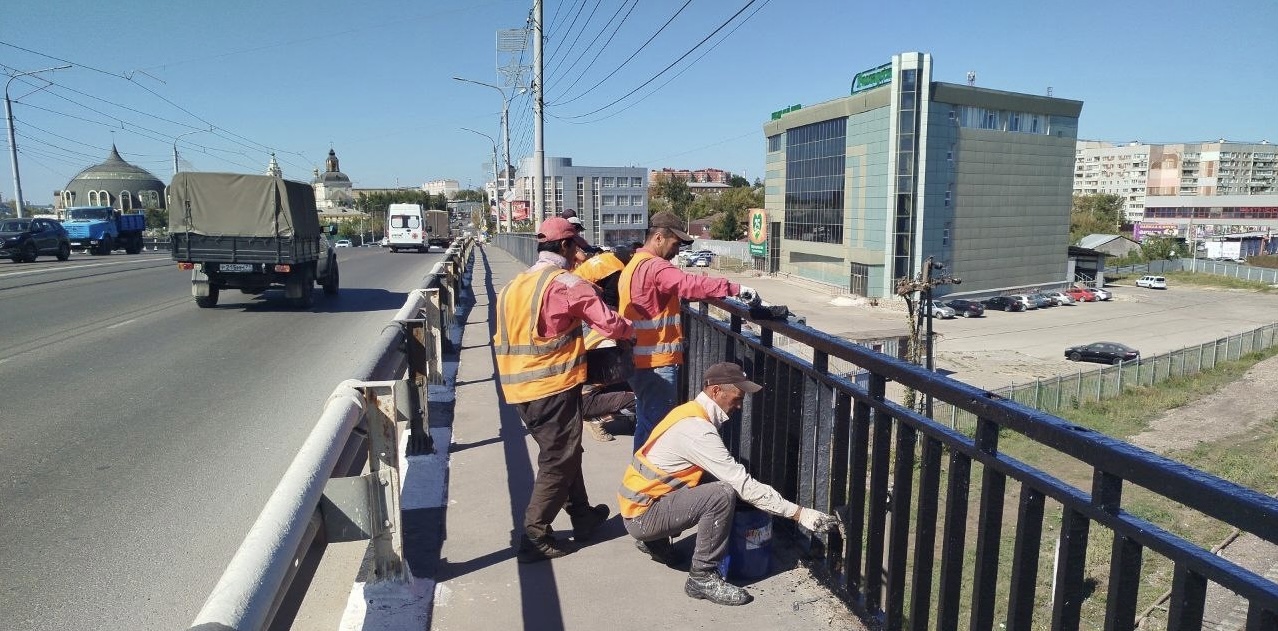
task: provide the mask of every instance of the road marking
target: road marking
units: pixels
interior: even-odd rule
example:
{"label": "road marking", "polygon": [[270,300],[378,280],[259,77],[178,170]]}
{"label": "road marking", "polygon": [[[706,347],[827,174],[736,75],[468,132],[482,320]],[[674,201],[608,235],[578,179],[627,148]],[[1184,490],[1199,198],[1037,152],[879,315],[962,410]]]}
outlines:
{"label": "road marking", "polygon": [[133,318],[128,320],[117,323],[106,327],[108,329],[112,329],[129,324],[135,322],[138,318]]}
{"label": "road marking", "polygon": [[124,261],[117,261],[96,263],[80,265],[61,266],[13,272],[0,273],[0,278],[4,278],[18,276],[88,268],[116,265],[123,265],[137,263],[147,263],[165,259],[154,257],[156,258],[136,259]]}

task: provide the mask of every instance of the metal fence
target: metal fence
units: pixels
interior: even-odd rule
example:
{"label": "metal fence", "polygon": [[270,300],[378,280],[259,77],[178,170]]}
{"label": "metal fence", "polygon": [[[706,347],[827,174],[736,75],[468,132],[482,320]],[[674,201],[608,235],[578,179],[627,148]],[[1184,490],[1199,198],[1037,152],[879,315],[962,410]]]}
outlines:
{"label": "metal fence", "polygon": [[[840,532],[814,536],[780,519],[777,532],[807,549],[810,566],[841,599],[886,630],[1027,629],[1080,629],[1085,605],[1103,601],[1101,619],[1087,619],[1087,625],[1114,630],[1134,629],[1142,596],[1142,570],[1157,559],[1170,562],[1167,628],[1198,630],[1205,624],[1207,585],[1220,585],[1245,601],[1246,629],[1278,629],[1278,585],[1173,532],[1171,526],[1136,517],[1131,496],[1151,494],[1272,543],[1278,543],[1278,500],[1034,409],[1016,400],[935,375],[920,367],[811,328],[794,320],[752,320],[744,305],[731,299],[684,305],[685,364],[681,373],[683,399],[693,397],[697,378],[714,361],[738,361],[765,389],[747,397],[737,422],[724,425],[725,441],[753,475],[801,504],[843,517]],[[1201,356],[1184,354],[1148,364],[1137,377],[1133,366],[1110,369],[1131,382],[1235,357],[1274,337],[1272,328],[1248,341],[1238,336],[1202,349]],[[1091,485],[1073,486],[1000,450],[1000,439],[1011,431],[1088,469]],[[904,406],[886,395],[889,381],[920,392],[974,420],[970,436]],[[1089,546],[1111,550],[1107,562],[1088,558]],[[1097,591],[1093,566],[1100,562],[1107,583]],[[1014,518],[1004,516],[1009,498],[1017,502]]]}
{"label": "metal fence", "polygon": [[[352,380],[341,382],[329,397],[319,419],[191,625],[191,631],[258,631],[269,628],[299,568],[307,564],[307,555],[317,553],[313,543],[370,540],[371,582],[407,583],[410,579],[404,557],[404,526],[399,504],[401,476],[399,437],[405,425],[410,429],[405,454],[418,455],[433,451],[424,418],[428,384],[441,382],[446,331],[452,326],[471,253],[471,241],[457,240],[430,272],[423,287],[412,292],[407,301],[385,329]],[[366,461],[370,472],[358,475]]]}
{"label": "metal fence", "polygon": [[[1054,414],[1086,404],[1119,396],[1125,388],[1152,385],[1177,377],[1196,374],[1212,368],[1219,362],[1236,360],[1249,353],[1266,349],[1278,345],[1278,324],[1269,324],[1250,331],[1158,355],[1142,357],[1138,360],[1093,370],[1080,369],[1078,373],[1013,385],[992,392],[998,395],[1035,409]],[[950,423],[950,427],[969,433],[977,426],[977,417],[956,406],[937,402],[934,406],[933,419]]]}
{"label": "metal fence", "polygon": [[1255,267],[1228,261],[1219,261],[1200,259],[1180,259],[1150,261],[1145,263],[1107,267],[1105,275],[1135,275],[1158,274],[1170,272],[1192,272],[1217,275],[1270,284],[1278,284],[1278,269]]}

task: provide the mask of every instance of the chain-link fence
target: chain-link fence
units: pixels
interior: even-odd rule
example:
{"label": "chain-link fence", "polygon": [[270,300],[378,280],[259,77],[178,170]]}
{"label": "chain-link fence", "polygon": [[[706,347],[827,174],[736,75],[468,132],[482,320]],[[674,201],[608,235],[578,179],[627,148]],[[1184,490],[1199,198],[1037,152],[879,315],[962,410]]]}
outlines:
{"label": "chain-link fence", "polygon": [[1136,264],[1107,267],[1105,271],[1106,276],[1123,275],[1140,275],[1187,271],[1231,277],[1249,281],[1262,282],[1269,284],[1278,284],[1278,269],[1254,267],[1233,262],[1183,258],[1170,260],[1159,260]]}
{"label": "chain-link fence", "polygon": [[[1076,374],[1059,376],[1011,386],[993,391],[997,395],[1057,416],[1065,410],[1118,396],[1126,387],[1151,385],[1176,377],[1196,374],[1212,368],[1219,362],[1235,360],[1249,353],[1266,349],[1278,344],[1278,322],[1214,341],[1095,370],[1081,370]],[[976,426],[976,417],[942,401],[935,401],[933,419],[948,422],[951,427],[970,433]]]}

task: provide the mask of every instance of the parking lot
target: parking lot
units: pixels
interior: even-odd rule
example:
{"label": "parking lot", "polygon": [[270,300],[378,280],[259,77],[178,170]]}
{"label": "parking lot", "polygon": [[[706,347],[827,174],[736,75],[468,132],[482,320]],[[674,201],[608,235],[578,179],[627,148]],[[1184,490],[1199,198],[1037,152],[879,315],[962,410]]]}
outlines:
{"label": "parking lot", "polygon": [[[1133,347],[1146,357],[1207,342],[1278,321],[1278,296],[1242,291],[1171,285],[1167,291],[1135,287],[1135,277],[1105,287],[1114,294],[1110,301],[1082,303],[1011,313],[987,310],[984,317],[934,320],[936,367],[965,382],[987,389],[1099,368],[1100,364],[1071,362],[1063,356],[1066,347],[1100,341],[1118,342]],[[705,272],[755,287],[769,303],[786,304],[811,325],[832,334],[853,338],[858,331],[906,330],[905,316],[898,302],[886,301],[875,307],[863,299],[832,296],[821,286],[791,279],[711,270]]]}

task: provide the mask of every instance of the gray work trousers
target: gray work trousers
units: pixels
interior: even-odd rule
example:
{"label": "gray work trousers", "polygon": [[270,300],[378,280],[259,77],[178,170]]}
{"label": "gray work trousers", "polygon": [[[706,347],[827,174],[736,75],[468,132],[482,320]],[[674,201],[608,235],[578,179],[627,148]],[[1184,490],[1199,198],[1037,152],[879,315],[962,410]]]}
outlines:
{"label": "gray work trousers", "polygon": [[695,525],[697,529],[696,543],[691,562],[691,571],[706,571],[715,569],[726,554],[737,500],[736,491],[725,482],[716,481],[674,491],[659,498],[642,514],[635,518],[622,520],[627,532],[638,540],[649,541],[675,535]]}

